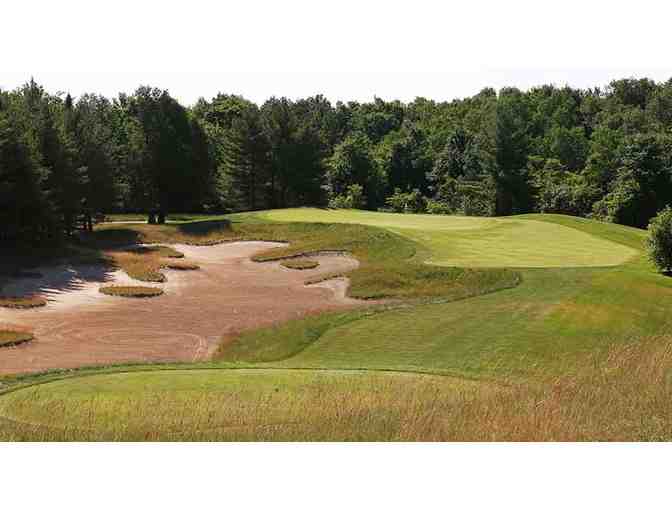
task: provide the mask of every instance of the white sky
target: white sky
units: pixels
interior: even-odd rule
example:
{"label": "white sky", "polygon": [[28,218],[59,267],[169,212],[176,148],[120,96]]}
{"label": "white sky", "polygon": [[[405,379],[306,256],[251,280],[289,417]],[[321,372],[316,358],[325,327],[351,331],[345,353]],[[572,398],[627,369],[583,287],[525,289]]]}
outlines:
{"label": "white sky", "polygon": [[86,91],[112,96],[144,84],[166,88],[185,104],[191,104],[200,96],[210,97],[219,92],[240,94],[259,103],[272,95],[296,98],[322,93],[331,100],[370,100],[375,95],[387,99],[413,100],[418,95],[442,101],[474,94],[487,85],[499,88],[508,84],[524,88],[544,83],[568,84],[583,87],[606,85],[611,79],[638,75],[665,81],[672,77],[670,16],[672,7],[658,1],[548,0],[396,1],[249,0],[232,2],[199,0],[31,1],[3,0],[0,36],[0,88],[11,89],[33,76],[51,91],[67,91],[76,96]]}

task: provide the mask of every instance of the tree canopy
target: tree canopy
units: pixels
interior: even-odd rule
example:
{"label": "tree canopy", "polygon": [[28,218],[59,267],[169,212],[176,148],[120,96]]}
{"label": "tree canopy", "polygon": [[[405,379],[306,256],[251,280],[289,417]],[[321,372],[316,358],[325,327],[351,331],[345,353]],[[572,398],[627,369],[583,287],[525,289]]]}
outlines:
{"label": "tree canopy", "polygon": [[143,212],[156,221],[162,221],[168,212],[220,212],[309,205],[475,215],[505,215],[532,212],[565,213],[642,227],[672,200],[672,80],[661,84],[647,79],[622,79],[603,87],[585,90],[547,85],[524,91],[515,88],[485,89],[472,97],[445,102],[419,98],[409,104],[377,98],[370,102],[331,103],[321,95],[297,100],[274,96],[259,106],[240,96],[221,94],[185,108],[165,90],[144,86],[110,99],[95,94],[52,94],[33,81],[11,91],[0,91],[0,240],[4,242],[47,240],[69,235],[78,228],[88,228],[95,214],[113,212]]}

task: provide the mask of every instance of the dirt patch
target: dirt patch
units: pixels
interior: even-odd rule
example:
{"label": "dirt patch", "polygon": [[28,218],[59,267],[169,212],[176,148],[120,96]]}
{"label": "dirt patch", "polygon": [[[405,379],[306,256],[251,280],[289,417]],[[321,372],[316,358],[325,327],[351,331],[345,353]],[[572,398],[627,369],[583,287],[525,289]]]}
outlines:
{"label": "dirt patch", "polygon": [[318,268],[298,272],[283,269],[278,262],[256,263],[249,258],[261,251],[284,245],[280,243],[254,242],[237,242],[210,246],[173,245],[200,267],[200,271],[165,270],[167,282],[156,285],[164,290],[164,295],[148,300],[127,300],[101,294],[98,289],[104,285],[135,285],[139,283],[120,271],[96,266],[40,268],[43,278],[11,281],[7,284],[15,294],[40,292],[49,302],[45,308],[33,310],[0,310],[0,327],[9,325],[30,328],[36,340],[2,352],[0,356],[0,374],[40,371],[47,369],[130,362],[173,361],[193,361],[207,359],[223,337],[233,337],[239,331],[266,326],[318,312],[360,306],[365,303],[345,297],[348,283],[346,278],[329,280],[316,285],[303,285],[306,280],[328,274],[342,274],[358,267],[358,262],[351,257],[323,255],[310,257],[320,262]]}

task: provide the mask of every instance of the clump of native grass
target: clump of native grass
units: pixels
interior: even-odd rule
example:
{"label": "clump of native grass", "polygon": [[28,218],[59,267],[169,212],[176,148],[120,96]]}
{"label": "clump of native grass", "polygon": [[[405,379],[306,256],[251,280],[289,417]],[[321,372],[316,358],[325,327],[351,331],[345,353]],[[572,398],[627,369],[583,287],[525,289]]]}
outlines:
{"label": "clump of native grass", "polygon": [[139,246],[120,250],[114,250],[107,252],[114,265],[122,269],[132,278],[140,281],[158,283],[164,282],[167,278],[159,271],[170,263],[165,261],[166,258],[172,259],[183,258],[184,254],[171,247],[165,246]]}
{"label": "clump of native grass", "polygon": [[0,307],[19,309],[28,309],[46,306],[47,300],[40,296],[35,295],[33,296],[0,296]]}
{"label": "clump of native grass", "polygon": [[307,270],[316,268],[320,265],[318,261],[306,258],[293,258],[284,260],[280,264],[284,267],[289,269],[298,270]]}
{"label": "clump of native grass", "polygon": [[159,287],[137,286],[106,286],[98,288],[100,292],[107,295],[123,297],[142,298],[155,297],[163,294],[163,290]]}
{"label": "clump of native grass", "polygon": [[9,347],[19,345],[31,341],[34,337],[32,333],[23,331],[7,330],[0,330],[0,348],[5,347]]}
{"label": "clump of native grass", "polygon": [[170,261],[162,264],[162,267],[168,269],[184,271],[195,270],[201,269],[199,265],[191,262],[185,261]]}

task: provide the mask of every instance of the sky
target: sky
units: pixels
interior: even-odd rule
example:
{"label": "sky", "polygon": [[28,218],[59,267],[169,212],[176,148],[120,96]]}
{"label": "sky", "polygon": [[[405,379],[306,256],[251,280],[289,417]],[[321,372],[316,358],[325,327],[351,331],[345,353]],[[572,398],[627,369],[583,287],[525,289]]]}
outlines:
{"label": "sky", "polygon": [[51,92],[96,92],[109,97],[134,90],[140,83],[167,89],[184,104],[192,104],[200,97],[210,98],[219,92],[241,94],[259,104],[272,95],[294,98],[322,94],[332,101],[366,101],[376,97],[409,101],[420,96],[442,101],[473,95],[485,87],[517,86],[524,89],[546,83],[584,87],[604,86],[613,79],[628,77],[649,77],[661,82],[672,77],[669,23],[672,6],[656,1],[582,0],[434,1],[312,0],[180,1],[164,0],[32,1],[3,0],[3,28],[0,32],[0,89],[11,89],[33,77]]}

